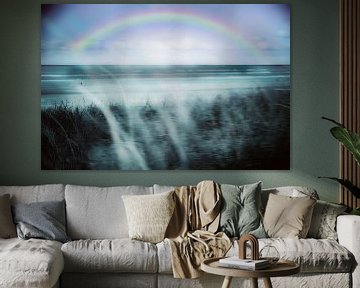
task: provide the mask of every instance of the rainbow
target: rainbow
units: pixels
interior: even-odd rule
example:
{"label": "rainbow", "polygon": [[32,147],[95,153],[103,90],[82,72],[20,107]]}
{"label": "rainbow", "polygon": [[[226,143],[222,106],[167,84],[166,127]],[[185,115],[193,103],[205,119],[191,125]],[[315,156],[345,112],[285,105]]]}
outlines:
{"label": "rainbow", "polygon": [[199,28],[228,38],[235,42],[237,46],[248,51],[260,59],[264,57],[263,51],[256,46],[245,34],[235,29],[226,23],[221,22],[217,19],[205,17],[201,15],[188,11],[154,11],[150,12],[146,12],[131,14],[125,17],[114,19],[111,21],[93,29],[81,37],[72,42],[71,48],[76,51],[83,51],[91,47],[103,39],[109,37],[114,33],[136,26],[147,25],[155,23],[185,23],[199,29]]}

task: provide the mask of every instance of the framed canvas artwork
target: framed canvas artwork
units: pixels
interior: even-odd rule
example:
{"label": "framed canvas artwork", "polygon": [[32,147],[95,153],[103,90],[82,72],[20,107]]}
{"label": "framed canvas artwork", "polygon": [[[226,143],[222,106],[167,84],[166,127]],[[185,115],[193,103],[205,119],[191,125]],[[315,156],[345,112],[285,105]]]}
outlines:
{"label": "framed canvas artwork", "polygon": [[285,170],[290,168],[290,8],[288,4],[41,4],[41,165],[44,170],[271,170]]}

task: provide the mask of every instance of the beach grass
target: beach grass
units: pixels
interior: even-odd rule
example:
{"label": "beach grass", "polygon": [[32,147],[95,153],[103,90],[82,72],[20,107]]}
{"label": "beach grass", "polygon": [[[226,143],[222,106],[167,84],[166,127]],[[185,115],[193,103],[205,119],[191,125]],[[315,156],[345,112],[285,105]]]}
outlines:
{"label": "beach grass", "polygon": [[[158,106],[146,101],[143,106],[128,108],[120,104],[113,103],[108,106],[112,116],[113,126],[109,125],[109,119],[104,110],[94,104],[85,106],[74,107],[65,103],[42,109],[41,114],[41,161],[42,169],[55,170],[111,169],[134,170],[153,169],[157,170],[178,169],[200,169],[204,170],[218,169],[222,170],[241,169],[289,169],[290,161],[290,99],[289,90],[269,90],[255,91],[244,96],[229,92],[227,95],[219,95],[212,100],[195,99],[183,106],[170,102]],[[118,140],[114,136],[114,125],[118,134]]]}

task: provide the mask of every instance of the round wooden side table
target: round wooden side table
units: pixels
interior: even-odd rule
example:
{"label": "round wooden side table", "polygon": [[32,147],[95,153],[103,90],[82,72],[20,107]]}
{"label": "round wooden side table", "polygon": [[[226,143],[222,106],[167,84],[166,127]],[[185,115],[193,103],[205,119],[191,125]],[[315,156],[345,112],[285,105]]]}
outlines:
{"label": "round wooden side table", "polygon": [[258,278],[263,278],[264,282],[266,288],[272,288],[270,277],[289,276],[300,272],[300,266],[294,262],[286,260],[280,260],[269,268],[258,270],[249,270],[233,268],[224,267],[220,266],[218,260],[222,258],[211,258],[203,261],[201,265],[201,270],[211,274],[221,275],[226,277],[225,278],[221,288],[229,288],[233,277],[252,278],[253,288],[258,288]]}

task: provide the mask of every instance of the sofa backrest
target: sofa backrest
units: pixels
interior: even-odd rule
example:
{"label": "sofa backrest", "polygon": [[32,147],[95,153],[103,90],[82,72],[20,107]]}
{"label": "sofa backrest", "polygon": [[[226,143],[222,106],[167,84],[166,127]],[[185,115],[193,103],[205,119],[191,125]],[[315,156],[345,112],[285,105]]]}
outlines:
{"label": "sofa backrest", "polygon": [[[153,187],[135,186],[125,186],[103,187],[55,184],[47,184],[45,185],[23,186],[0,186],[0,195],[6,194],[10,194],[12,204],[21,203],[27,203],[45,201],[60,201],[65,199],[66,203],[67,233],[71,239],[105,239],[128,238],[128,227],[125,208],[122,199],[122,195],[144,195],[155,194],[169,191],[175,188],[174,186],[153,185]],[[270,193],[281,195],[296,197],[302,197],[308,195],[313,197],[319,199],[317,192],[311,188],[299,186],[289,186],[264,189],[262,190],[261,197],[262,211],[264,212],[268,198]]]}
{"label": "sofa backrest", "polygon": [[122,198],[123,195],[136,195],[153,194],[153,187],[134,186],[101,187],[70,185],[66,185],[65,190],[66,209],[67,221],[67,230],[68,236],[72,239],[105,239],[128,238],[128,227],[125,209]]}
{"label": "sofa backrest", "polygon": [[11,204],[23,203],[27,203],[47,201],[59,201],[64,200],[65,196],[65,185],[61,184],[44,184],[46,185],[22,186],[0,186],[0,195],[10,194],[11,198]]}
{"label": "sofa backrest", "polygon": [[[320,199],[315,189],[309,187],[301,186],[282,186],[284,187],[280,187],[268,188],[262,189],[261,196],[261,209],[264,210],[266,206],[269,196],[270,193],[278,195],[295,197],[299,197],[310,196],[316,199]],[[176,187],[175,186],[171,186],[161,185],[156,184],[152,187],[154,187],[154,194],[167,192],[175,189]]]}
{"label": "sofa backrest", "polygon": [[[283,187],[266,188],[261,190],[261,210],[264,210],[266,206],[269,196],[270,193],[278,195],[295,197],[299,197],[310,196],[316,199],[320,199],[315,189],[311,188],[312,187],[298,186],[281,186]],[[171,186],[161,185],[156,184],[152,187],[154,187],[154,194],[167,192],[175,189],[176,187],[175,186]]]}
{"label": "sofa backrest", "polygon": [[285,186],[283,187],[279,187],[263,189],[261,195],[261,208],[264,213],[269,196],[269,194],[273,194],[285,196],[298,197],[302,197],[309,196],[314,198],[318,200],[320,198],[319,197],[315,189],[309,187],[299,186]]}
{"label": "sofa backrest", "polygon": [[154,184],[153,186],[154,194],[163,193],[171,191],[175,189],[176,187],[177,186],[172,186],[162,185]]}

